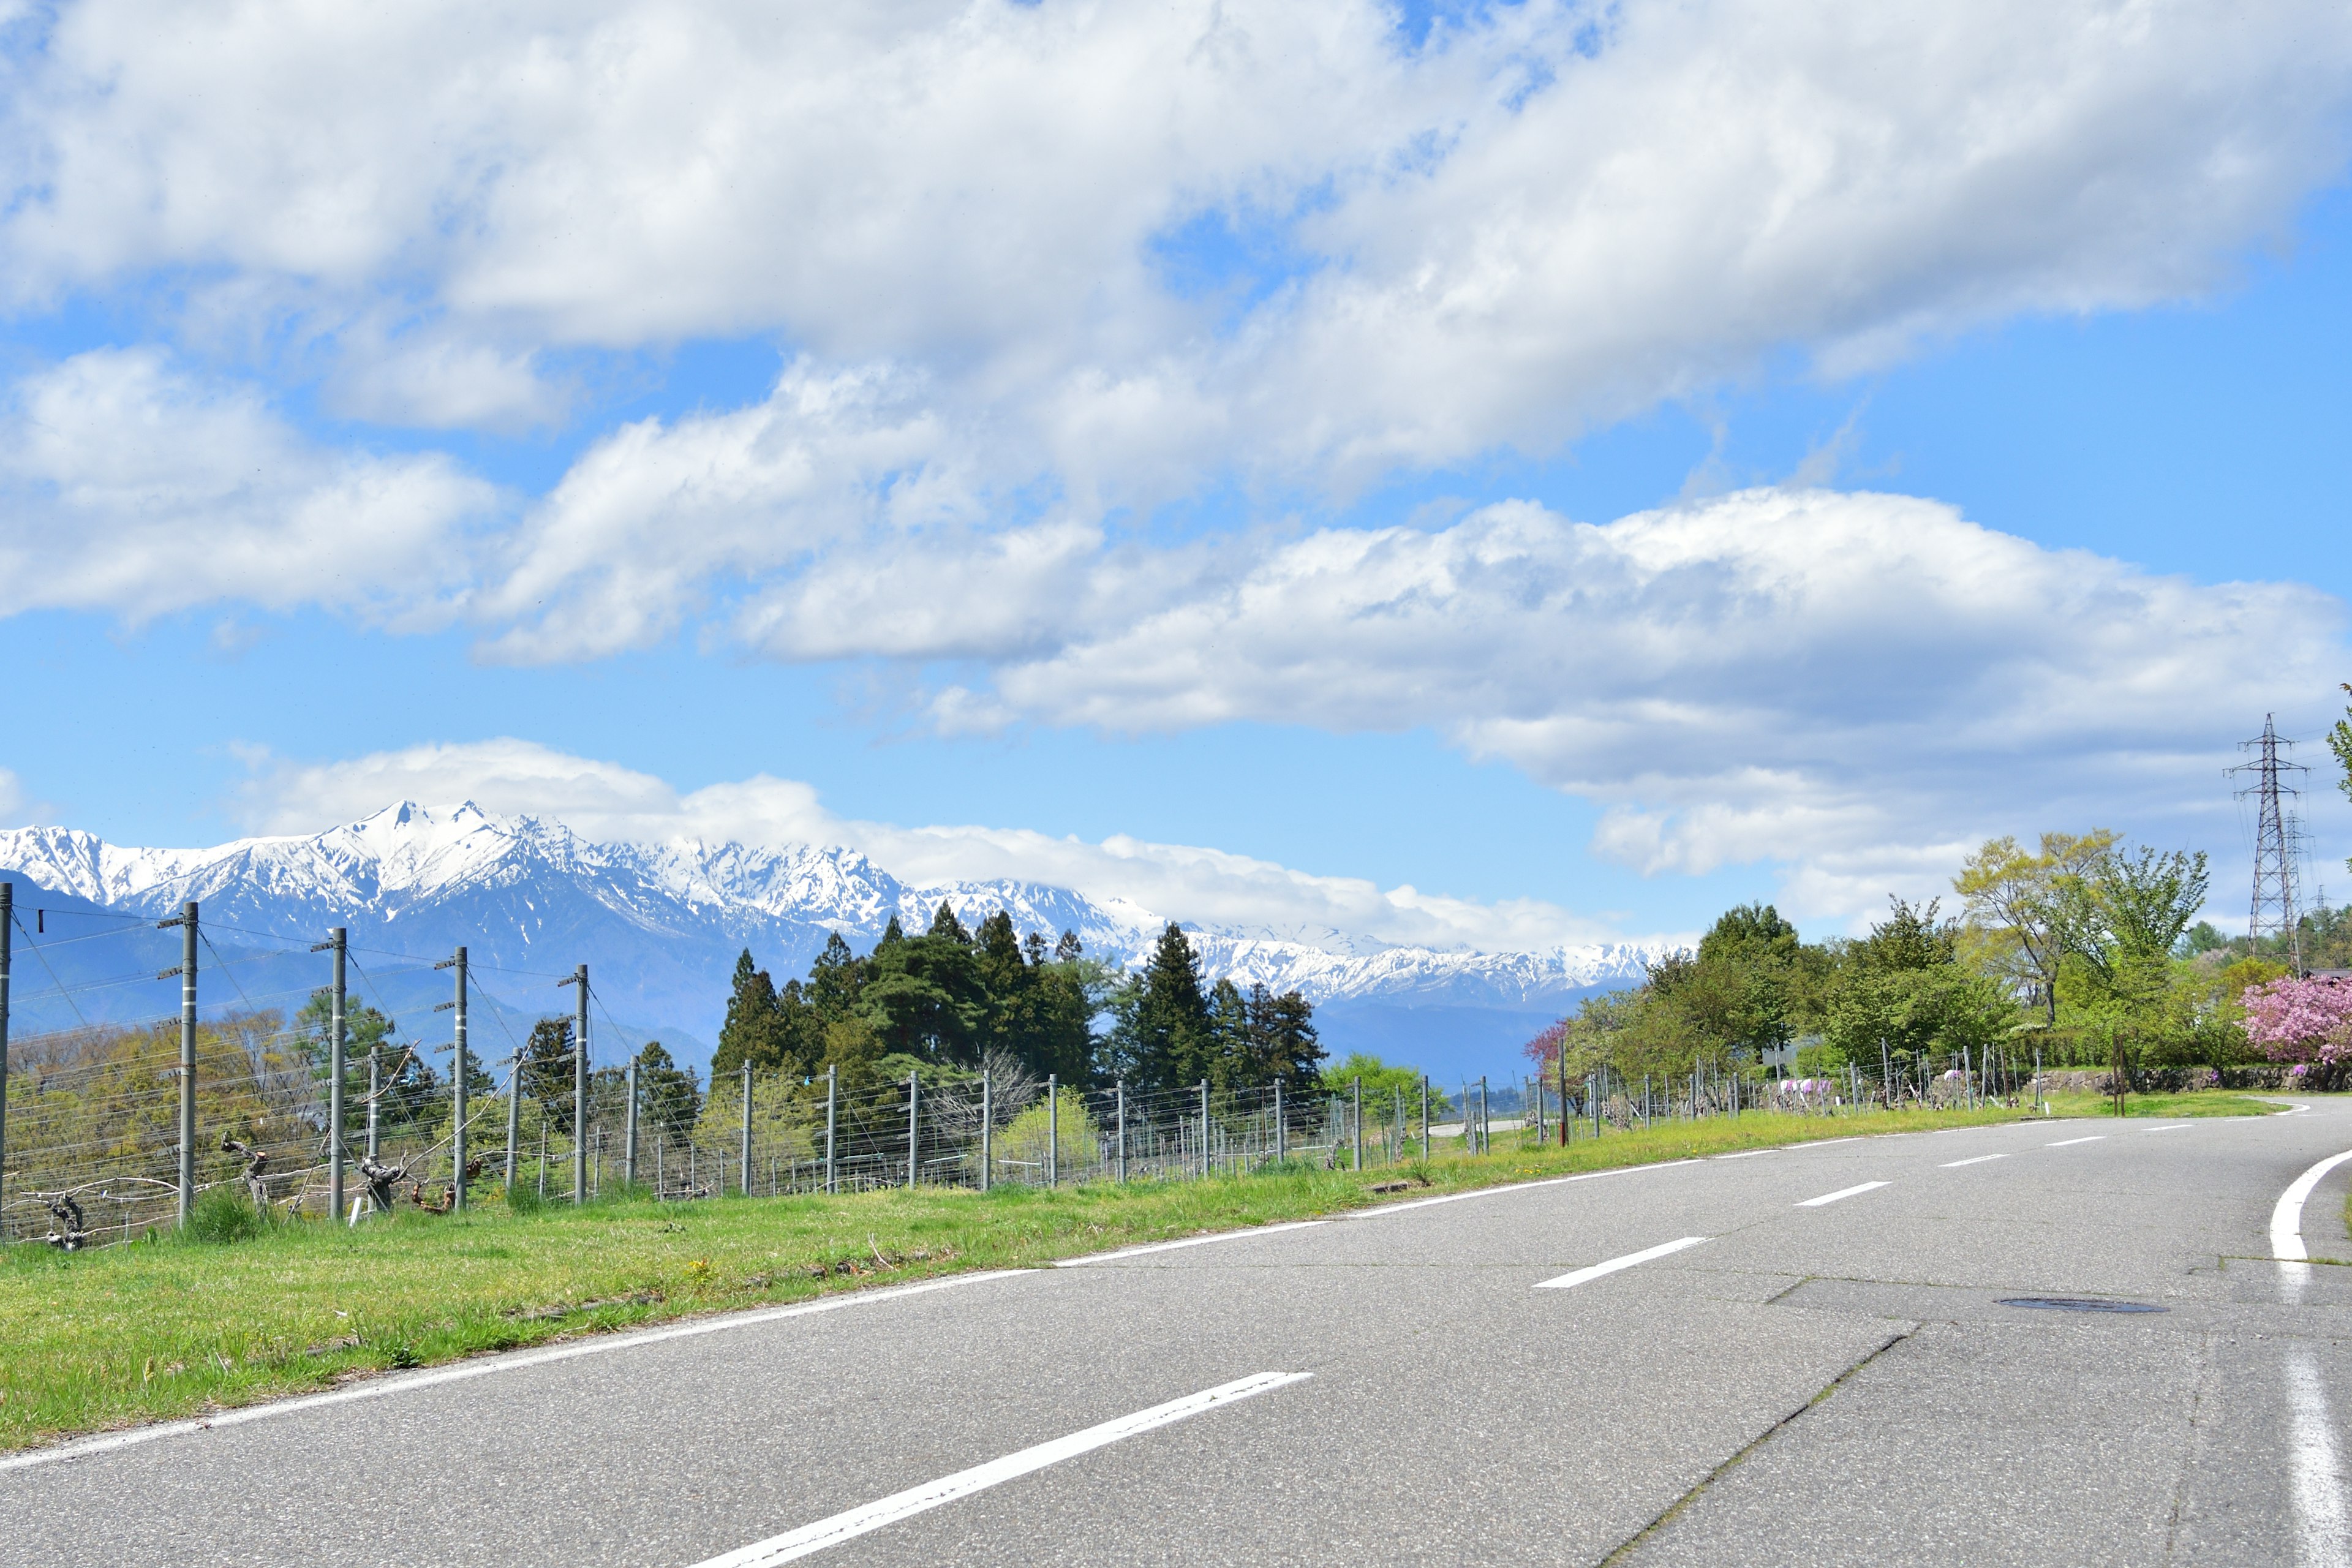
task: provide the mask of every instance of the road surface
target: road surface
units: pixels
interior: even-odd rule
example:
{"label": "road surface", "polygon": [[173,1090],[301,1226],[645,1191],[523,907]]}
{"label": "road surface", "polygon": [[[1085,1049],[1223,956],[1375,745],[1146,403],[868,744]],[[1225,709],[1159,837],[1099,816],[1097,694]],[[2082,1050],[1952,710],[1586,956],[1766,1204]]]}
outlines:
{"label": "road surface", "polygon": [[[1863,1139],[1520,1186],[1041,1269],[964,1279],[489,1359],[243,1413],[205,1429],[153,1428],[0,1464],[0,1557],[30,1563],[537,1565],[1198,1563],[2336,1563],[2352,1559],[2352,1265],[2342,1214],[2352,1162],[2297,1181],[2352,1143],[2352,1103],[2319,1099],[2289,1115],[2182,1123],[2066,1121]],[[2160,1310],[2091,1311],[2008,1304],[2056,1297]]]}

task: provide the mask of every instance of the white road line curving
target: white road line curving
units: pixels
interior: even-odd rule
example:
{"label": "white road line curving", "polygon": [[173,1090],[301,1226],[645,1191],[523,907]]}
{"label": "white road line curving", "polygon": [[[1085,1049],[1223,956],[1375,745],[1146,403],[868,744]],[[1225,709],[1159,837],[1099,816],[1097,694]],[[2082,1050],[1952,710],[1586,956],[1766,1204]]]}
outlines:
{"label": "white road line curving", "polygon": [[26,1468],[125,1448],[169,1437],[190,1435],[311,1410],[418,1391],[454,1383],[680,1339],[688,1338],[990,1281],[1034,1277],[1034,1270],[1015,1269],[967,1274],[883,1289],[854,1291],[792,1306],[727,1314],[640,1331],[605,1335],[541,1350],[509,1352],[466,1361],[445,1368],[364,1382],[329,1393],[282,1399],[230,1410],[199,1419],[164,1423],[0,1458],[0,1471]]}
{"label": "white road line curving", "polygon": [[2005,1153],[1992,1153],[1948,1163],[1939,1167],[1947,1169],[1956,1168],[2008,1157]]}
{"label": "white road line curving", "polygon": [[2289,1460],[2300,1562],[2316,1568],[2333,1568],[2352,1560],[2352,1528],[2348,1528],[2327,1401],[2315,1367],[2307,1351],[2297,1349],[2290,1352],[2287,1375],[2292,1429]]}
{"label": "white road line curving", "polygon": [[1129,1437],[1312,1377],[1308,1373],[1263,1373],[1124,1416],[940,1479],[705,1561],[696,1568],[770,1568],[832,1547],[898,1521]]}
{"label": "white road line curving", "polygon": [[2104,1140],[2105,1135],[2090,1135],[2083,1137],[2056,1142],[2044,1145],[2050,1148],[2061,1148]]}
{"label": "white road line curving", "polygon": [[1633,1253],[1609,1259],[1539,1283],[1534,1289],[1571,1289],[1604,1276],[1675,1253],[1706,1242],[1709,1237],[1694,1236],[1684,1237]]}
{"label": "white road line curving", "polygon": [[2273,1208],[2269,1232],[2273,1258],[2281,1261],[2282,1283],[2288,1304],[2299,1304],[2309,1280],[2308,1253],[2300,1231],[2301,1213],[2312,1191],[2330,1171],[2352,1159],[2352,1150],[2323,1159],[2301,1174],[2281,1195]]}
{"label": "white road line curving", "polygon": [[2166,1124],[2137,1129],[2137,1131],[2145,1133],[2183,1130],[2192,1125],[2191,1123],[2179,1123],[2176,1124]]}
{"label": "white road line curving", "polygon": [[1850,1197],[1889,1185],[1886,1181],[1876,1181],[1859,1184],[1802,1201],[1795,1206],[1814,1207],[1824,1206]]}
{"label": "white road line curving", "polygon": [[1080,1258],[1057,1260],[1054,1266],[1057,1268],[1085,1267],[1120,1260],[1139,1256],[1328,1225],[1332,1222],[1322,1220],[1307,1220],[1265,1226],[1134,1247]]}

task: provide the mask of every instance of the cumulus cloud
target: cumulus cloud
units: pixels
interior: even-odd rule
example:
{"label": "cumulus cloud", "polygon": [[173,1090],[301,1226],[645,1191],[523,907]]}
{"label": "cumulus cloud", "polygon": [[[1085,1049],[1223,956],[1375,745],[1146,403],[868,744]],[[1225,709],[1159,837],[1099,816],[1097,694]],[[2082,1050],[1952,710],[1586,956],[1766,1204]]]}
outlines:
{"label": "cumulus cloud", "polygon": [[774,846],[804,843],[853,847],[903,879],[919,885],[1007,879],[1042,882],[1169,918],[1247,931],[1338,931],[1397,944],[1515,952],[1615,937],[1599,923],[1538,900],[1478,901],[1425,894],[1409,886],[1383,889],[1367,879],[1318,875],[1212,848],[1160,844],[1118,835],[1098,843],[1025,830],[968,826],[901,826],[837,816],[807,784],[763,775],[682,793],[654,775],[514,738],[436,744],[342,760],[301,762],[248,752],[252,773],[236,800],[247,826],[264,833],[309,833],[362,817],[400,800],[474,802],[490,811],[551,816],[593,840],[656,843],[694,839]]}
{"label": "cumulus cloud", "polygon": [[[1187,0],[1150,7],[913,0],[852,7],[627,0],[305,10],[80,0],[20,20],[0,77],[0,277],[19,309],[122,289],[182,345],[86,353],[20,383],[9,405],[0,499],[34,523],[0,540],[0,612],[66,605],[144,616],[213,599],[326,605],[400,624],[461,616],[500,660],[591,659],[688,632],[780,658],[963,662],[924,697],[943,729],[1033,722],[1154,731],[1249,720],[1348,730],[1422,726],[1606,807],[1595,847],[1650,871],[1773,858],[1813,908],[1853,908],[1860,889],[1943,862],[1975,832],[2034,827],[2083,801],[2168,823],[2209,793],[2211,742],[2323,679],[2342,641],[2336,602],[2288,584],[2198,585],[1990,531],[1928,500],[1795,490],[1744,494],[1591,526],[1507,502],[1441,529],[1275,528],[1167,546],[1129,522],[1202,494],[1301,497],[1308,517],[1379,479],[1510,447],[1531,451],[1790,354],[1832,376],[2016,314],[2126,309],[2208,291],[2343,165],[2352,16],[2341,4],[1992,0],[1964,5],[1671,0],[1471,6],[1412,39],[1377,0]],[[291,434],[259,395],[174,368],[221,344],[293,342],[344,408],[425,426],[513,426],[564,406],[541,374],[569,354],[748,334],[784,345],[780,379],[755,403],[600,429],[547,495],[510,504],[444,458],[334,452]],[[1276,889],[1294,874],[1168,849],[1019,843],[1107,886]],[[818,808],[769,780],[725,808],[788,824]],[[939,864],[992,864],[1009,839],[956,828]],[[1410,898],[1308,880],[1310,904]],[[653,788],[601,773],[564,787]]]}
{"label": "cumulus cloud", "polygon": [[0,503],[12,516],[0,539],[0,615],[43,607],[95,608],[138,619],[226,598],[273,608],[318,604],[380,618],[428,615],[438,594],[461,592],[465,583],[464,531],[495,515],[499,494],[439,455],[382,456],[322,449],[298,436],[249,388],[205,381],[179,371],[158,350],[87,352],[17,383],[0,406]]}
{"label": "cumulus cloud", "polygon": [[1009,426],[1013,453],[1082,494],[1146,499],[1228,468],[1346,481],[1515,444],[1537,447],[1795,347],[1843,369],[2013,312],[2128,307],[2204,289],[2341,165],[2352,16],[2328,2],[1987,0],[1963,6],[1836,0],[1795,14],[1763,0],[1552,0],[1464,10],[1412,41],[1377,0],[1192,0],[1149,7],[950,0],[781,8],[727,1],[317,9],[294,16],[219,5],[88,0],[60,7],[11,71],[0,250],[21,300],[173,275],[197,330],[278,329],[365,362],[341,379],[356,405],[428,424],[541,417],[533,357],[551,348],[634,348],[694,337],[779,332],[827,376],[883,362],[928,375],[950,441]]}
{"label": "cumulus cloud", "polygon": [[1329,530],[1264,543],[1224,580],[1181,577],[1150,614],[1073,624],[1064,644],[1044,657],[1000,660],[985,686],[940,693],[942,722],[960,727],[973,714],[1139,732],[1250,721],[1349,731],[1433,728],[1473,756],[1504,758],[1539,781],[1607,806],[1593,848],[1646,871],[1705,872],[1727,864],[1774,860],[1791,867],[1792,899],[1810,910],[1853,910],[1954,860],[1972,835],[2024,830],[2077,811],[2179,826],[2212,803],[2225,744],[2261,712],[2309,710],[2343,652],[2343,606],[2317,590],[2294,584],[2200,584],[2078,551],[2054,551],[1974,524],[1948,506],[1899,496],[1766,489],[1639,514],[1602,526],[1574,523],[1527,502],[1493,505],[1443,529]]}
{"label": "cumulus cloud", "polygon": [[[929,548],[841,548],[740,616],[747,636],[788,658],[965,661],[976,678],[920,691],[917,700],[935,728],[967,732],[1030,722],[1118,733],[1168,732],[1234,722],[1292,724],[1331,731],[1432,731],[1465,752],[1602,805],[1591,849],[1647,873],[1706,874],[1729,864],[1779,867],[1789,907],[1808,915],[1853,915],[1895,890],[1932,893],[1979,838],[2004,832],[2117,821],[2145,835],[2225,847],[2231,827],[2217,771],[2255,714],[2313,724],[2344,649],[2344,606],[2294,583],[2200,584],[1982,528],[1950,507],[1899,496],[1797,489],[1748,490],[1587,525],[1528,502],[1501,502],[1435,529],[1326,529],[1158,551],[1055,523]],[[271,798],[353,816],[399,796],[521,802],[624,838],[705,830],[717,836],[850,842],[903,876],[1032,876],[1228,922],[1322,923],[1433,943],[1454,927],[1504,930],[1497,911],[1433,912],[1412,891],[1308,878],[1311,898],[1283,891],[1299,874],[1210,851],[974,828],[904,828],[834,819],[802,785],[757,781],[674,796],[666,784],[532,749],[457,747],[336,764],[271,786]],[[1436,925],[1410,939],[1401,910],[1422,909]],[[1536,907],[1529,929],[1563,929],[1557,911]]]}

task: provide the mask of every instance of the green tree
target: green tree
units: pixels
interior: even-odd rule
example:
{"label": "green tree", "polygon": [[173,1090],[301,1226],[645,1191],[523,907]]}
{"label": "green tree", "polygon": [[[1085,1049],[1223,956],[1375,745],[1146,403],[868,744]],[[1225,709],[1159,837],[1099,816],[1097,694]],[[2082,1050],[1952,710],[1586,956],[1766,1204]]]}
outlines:
{"label": "green tree", "polygon": [[822,1024],[828,1025],[849,1018],[857,1012],[866,968],[837,931],[830,931],[823,951],[813,964],[805,998]]}
{"label": "green tree", "polygon": [[641,1121],[658,1135],[674,1140],[688,1136],[700,1114],[702,1103],[701,1089],[692,1069],[680,1069],[658,1040],[649,1040],[635,1057]]}
{"label": "green tree", "polygon": [[1147,1092],[1186,1087],[1208,1076],[1214,1048],[1208,999],[1202,985],[1198,957],[1181,929],[1171,921],[1165,927],[1144,967],[1119,988],[1113,999],[1112,1055],[1118,1069]]}
{"label": "green tree", "polygon": [[[402,1049],[394,1039],[397,1024],[373,1006],[347,999],[345,1014],[345,1100],[349,1126],[364,1123],[369,1050],[381,1047],[380,1066],[388,1073],[402,1058]],[[291,1053],[306,1064],[316,1085],[317,1106],[309,1118],[322,1130],[327,1121],[325,1097],[331,1072],[331,1046],[329,1037],[332,1013],[331,992],[323,988],[313,993],[293,1020]],[[410,1116],[406,1099],[401,1101],[399,1120],[404,1124]],[[417,1086],[413,1075],[404,1089],[413,1090]],[[386,1108],[379,1105],[380,1128]]]}
{"label": "green tree", "polygon": [[2016,1015],[2000,982],[1960,962],[1961,933],[1958,921],[1938,920],[1939,900],[1917,906],[1895,897],[1887,918],[1843,951],[1823,1033],[1843,1059],[1875,1066],[1882,1049],[1900,1067],[1950,1052],[1965,1052],[1975,1061],[1986,1048],[2006,1037]]}
{"label": "green tree", "polygon": [[944,901],[930,930],[919,937],[891,940],[888,931],[868,959],[858,1007],[880,1036],[888,1053],[904,1054],[929,1063],[973,1066],[978,1062],[990,1008],[972,941]]}
{"label": "green tree", "polygon": [[[1379,1056],[1358,1051],[1321,1069],[1320,1079],[1334,1092],[1346,1092],[1360,1079],[1366,1106],[1392,1106],[1395,1096],[1402,1094],[1411,1114],[1417,1114],[1423,1075],[1421,1069],[1406,1065],[1390,1066]],[[1433,1111],[1438,1108],[1439,1096],[1433,1085]]]}
{"label": "green tree", "polygon": [[2063,931],[2065,889],[2078,883],[2112,850],[2119,836],[2105,828],[2083,834],[2043,833],[2038,853],[2029,854],[2011,837],[1989,840],[1966,860],[1953,888],[1963,897],[1969,921],[1969,938],[1984,970],[2016,985],[2029,1005],[2041,1006],[2049,1024],[2057,1022],[2057,983],[2065,951]]}
{"label": "green tree", "polygon": [[2158,850],[2143,847],[2129,854],[2110,850],[2082,874],[2067,878],[2061,885],[2057,930],[2066,953],[2080,960],[2097,988],[2130,1006],[2139,1005],[2160,994],[2168,977],[2168,962],[2176,944],[2204,901],[2210,885],[2205,854]]}
{"label": "green tree", "polygon": [[1328,1055],[1321,1047],[1310,1003],[1296,989],[1276,995],[1262,984],[1253,984],[1246,999],[1251,1055],[1245,1081],[1262,1085],[1278,1079],[1310,1093],[1326,1082],[1328,1076],[1322,1065]]}
{"label": "green tree", "polygon": [[523,1094],[539,1105],[551,1128],[569,1138],[573,1127],[573,1022],[569,1016],[544,1016],[534,1024],[523,1046],[520,1074]]}
{"label": "green tree", "polygon": [[735,1074],[747,1060],[756,1070],[803,1077],[812,1072],[823,1054],[824,1020],[798,981],[789,981],[779,992],[767,972],[756,968],[748,948],[739,956],[727,1012],[712,1062],[714,1078]]}

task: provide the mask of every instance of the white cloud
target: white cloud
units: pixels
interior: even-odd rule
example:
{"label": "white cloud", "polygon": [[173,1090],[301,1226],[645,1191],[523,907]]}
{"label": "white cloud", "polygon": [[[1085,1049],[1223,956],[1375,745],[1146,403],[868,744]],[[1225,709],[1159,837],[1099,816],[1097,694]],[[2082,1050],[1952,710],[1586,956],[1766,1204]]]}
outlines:
{"label": "white cloud", "polygon": [[[2199,584],[2077,551],[2053,551],[1975,525],[1942,505],[1898,496],[1759,489],[1636,515],[1602,527],[1576,524],[1525,502],[1492,506],[1442,530],[1329,531],[1265,543],[1220,580],[1177,573],[1151,612],[1086,620],[1079,593],[1064,645],[1042,657],[999,661],[986,685],[940,694],[942,724],[1024,720],[1132,732],[1254,721],[1353,731],[1432,728],[1474,756],[1504,758],[1539,781],[1608,806],[1593,848],[1647,871],[1698,872],[1762,859],[1788,866],[1791,901],[1808,912],[1850,911],[1955,860],[1974,836],[2117,817],[2147,833],[2204,826],[2230,742],[2263,711],[2315,716],[2344,652],[2342,605],[2316,590],[2293,584]],[[1105,568],[1121,580],[1149,574],[1124,562]]]}
{"label": "white cloud", "polygon": [[[191,333],[293,337],[360,361],[337,377],[351,405],[428,424],[543,418],[552,395],[530,383],[543,351],[777,332],[824,379],[886,363],[923,377],[946,454],[983,443],[1092,507],[1186,491],[1224,468],[1346,482],[1513,444],[1551,448],[1589,425],[1746,371],[1789,346],[1842,370],[2015,312],[2127,308],[2206,290],[2342,164],[2352,15],[2326,0],[2245,7],[2223,1],[1986,0],[1965,5],[1834,0],[1797,12],[1759,0],[1476,6],[1409,47],[1377,0],[1188,0],[1153,7],[946,0],[780,8],[719,0],[268,10],[82,0],[13,63],[0,251],[22,300],[183,277]],[[1210,253],[1202,288],[1174,286],[1160,242],[1230,226],[1250,238]]]}
{"label": "white cloud", "polygon": [[[0,64],[0,276],[23,310],[72,292],[128,302],[199,352],[325,363],[329,401],[378,418],[510,427],[564,406],[541,377],[572,353],[756,334],[793,355],[765,400],[599,431],[550,494],[515,506],[442,458],[333,453],[294,434],[259,395],[190,375],[153,347],[84,353],[17,386],[0,457],[0,612],[67,605],[142,617],[215,599],[329,606],[399,624],[464,616],[502,660],[589,659],[692,630],[784,659],[967,660],[969,674],[927,695],[937,724],[1174,729],[1245,719],[1345,731],[1423,726],[1607,807],[1596,847],[1652,871],[1774,858],[1810,907],[1851,910],[1864,887],[1920,874],[1973,835],[2092,814],[2192,822],[2216,737],[2322,689],[2342,631],[2335,601],[2284,584],[2198,585],[1985,531],[1929,501],[1793,490],[1735,496],[1589,527],[1510,502],[1440,529],[1274,531],[1161,548],[1122,521],[1219,485],[1319,499],[1502,447],[1553,449],[1595,424],[1742,375],[1789,351],[1832,376],[2016,314],[2126,309],[2207,292],[2343,164],[2352,11],[2326,0],[1981,0],[1970,5],[1690,0],[1476,7],[1409,47],[1375,0],[1182,0],[1160,7],[918,0],[852,7],[637,1],[299,10],[81,0]],[[875,843],[945,866],[1071,855],[1069,880],[1280,904],[1293,873],[1186,851],[867,826]],[[662,818],[665,785],[561,765],[511,788],[587,790],[579,809]],[[792,824],[818,808],[772,780],[692,808]],[[1410,894],[1307,879],[1297,908],[1422,910]],[[1170,236],[1207,254],[1203,288],[1177,287]]]}
{"label": "white cloud", "polygon": [[903,879],[917,884],[1012,879],[1068,888],[1100,901],[1121,900],[1163,916],[1219,926],[1287,931],[1333,930],[1399,944],[1517,952],[1616,936],[1598,923],[1532,899],[1487,903],[1425,894],[1409,886],[1384,889],[1366,879],[1316,875],[1210,848],[1153,843],[1118,835],[1097,844],[1026,830],[954,826],[908,827],[839,817],[824,808],[809,784],[764,775],[681,793],[654,775],[512,739],[430,744],[341,761],[300,763],[247,752],[253,773],[237,798],[240,815],[255,832],[310,833],[368,815],[401,799],[449,803],[467,798],[493,812],[550,816],[591,839],[657,843],[687,838],[767,845],[810,843],[853,847]]}
{"label": "white cloud", "polygon": [[478,618],[509,626],[488,644],[493,657],[528,662],[593,657],[658,640],[704,605],[717,581],[778,569],[872,526],[905,528],[974,518],[975,500],[934,419],[906,378],[882,367],[821,376],[798,364],[787,370],[769,401],[730,413],[628,425],[594,445],[511,537],[496,579],[474,605]]}
{"label": "white cloud", "polygon": [[[2227,851],[2235,836],[2218,776],[2232,741],[2265,710],[2314,722],[2344,653],[2342,605],[2296,584],[2199,584],[2079,551],[2051,551],[1912,497],[1801,489],[1750,490],[1586,526],[1521,501],[1489,506],[1440,529],[1334,530],[1153,551],[1065,522],[1003,533],[839,546],[740,614],[746,637],[787,658],[972,661],[975,678],[921,698],[937,729],[982,731],[1027,721],[1135,734],[1250,721],[1346,732],[1423,730],[1605,808],[1591,848],[1651,875],[1775,864],[1793,911],[1845,917],[1875,908],[1887,891],[1936,892],[1968,846],[1988,835],[2099,824]],[[706,813],[711,834],[851,842],[908,877],[1032,876],[1223,923],[1319,923],[1434,944],[1449,931],[1516,929],[1498,909],[1442,907],[1410,891],[1308,878],[1203,850],[963,827],[903,829],[832,818],[802,786],[759,781],[671,799],[667,784],[525,749],[512,798],[621,837],[661,836]],[[445,774],[436,751],[349,764],[277,796],[356,815],[397,795],[437,799],[506,786],[496,755],[458,747]],[[1535,905],[1528,929],[1562,929],[1559,911]]]}
{"label": "white cloud", "polygon": [[174,369],[159,351],[142,349],[86,352],[16,384],[0,412],[0,500],[12,523],[0,536],[0,615],[48,606],[110,610],[134,620],[226,598],[275,609],[317,604],[382,618],[426,613],[438,595],[462,591],[467,573],[463,531],[496,512],[498,493],[439,455],[383,457],[321,449],[303,440],[247,388],[205,383]]}

